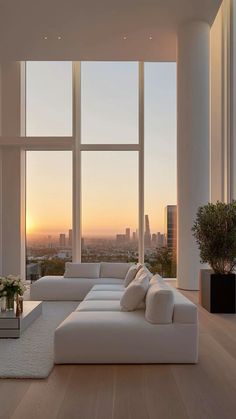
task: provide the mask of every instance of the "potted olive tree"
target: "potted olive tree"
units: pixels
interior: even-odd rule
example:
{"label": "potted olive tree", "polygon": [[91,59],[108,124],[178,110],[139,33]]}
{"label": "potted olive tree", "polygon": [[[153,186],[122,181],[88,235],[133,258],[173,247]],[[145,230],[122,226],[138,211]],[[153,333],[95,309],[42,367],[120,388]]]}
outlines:
{"label": "potted olive tree", "polygon": [[200,301],[203,307],[213,313],[235,313],[236,285],[234,270],[236,265],[236,200],[231,203],[227,204],[218,201],[216,204],[208,204],[199,208],[197,213],[195,222],[192,230],[200,251],[201,262],[209,264],[212,270],[206,270],[202,269],[200,273]]}

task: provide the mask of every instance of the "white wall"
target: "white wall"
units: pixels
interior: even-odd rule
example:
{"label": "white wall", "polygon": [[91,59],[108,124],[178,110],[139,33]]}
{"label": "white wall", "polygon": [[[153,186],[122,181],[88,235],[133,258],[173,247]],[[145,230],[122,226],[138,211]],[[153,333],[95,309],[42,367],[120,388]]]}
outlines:
{"label": "white wall", "polygon": [[[25,272],[25,151],[18,147],[14,147],[2,146],[1,153],[0,187],[1,191],[1,200],[0,204],[1,214],[1,227],[2,249],[1,272],[3,275],[10,274],[19,274],[24,276]],[[21,63],[17,62],[1,63],[1,122],[1,136],[5,138],[13,136],[20,136],[22,131],[22,122],[23,118],[22,109],[22,97],[21,92],[22,88]]]}
{"label": "white wall", "polygon": [[25,223],[24,210],[24,188],[24,176],[25,152],[15,147],[5,147],[2,151],[2,272],[4,275],[9,274],[16,274],[23,275],[24,273],[25,258],[24,243],[24,227]]}
{"label": "white wall", "polygon": [[209,148],[210,130],[209,99],[210,91],[209,87],[210,37],[210,28],[207,23],[195,21],[182,26],[179,31],[178,38],[177,83],[177,198],[178,212],[177,217],[178,229],[177,252],[177,284],[179,288],[193,290],[197,290],[199,286],[198,281],[199,269],[201,269],[199,251],[191,231],[199,206],[209,203]]}
{"label": "white wall", "polygon": [[218,200],[222,201],[224,198],[223,156],[222,133],[223,128],[222,125],[222,114],[223,110],[222,101],[222,72],[223,74],[222,63],[222,8],[221,8],[211,29],[210,36],[210,60],[211,82],[211,146],[210,157],[211,161],[210,182],[210,197],[212,202],[216,202]]}
{"label": "white wall", "polygon": [[232,179],[231,188],[232,186],[232,198],[236,200],[236,0],[232,0],[232,21],[233,23],[231,35],[231,43],[232,47],[231,52],[232,61],[231,66],[231,75],[232,73],[231,82],[232,87],[231,114],[231,128],[232,150],[232,165],[231,169]]}

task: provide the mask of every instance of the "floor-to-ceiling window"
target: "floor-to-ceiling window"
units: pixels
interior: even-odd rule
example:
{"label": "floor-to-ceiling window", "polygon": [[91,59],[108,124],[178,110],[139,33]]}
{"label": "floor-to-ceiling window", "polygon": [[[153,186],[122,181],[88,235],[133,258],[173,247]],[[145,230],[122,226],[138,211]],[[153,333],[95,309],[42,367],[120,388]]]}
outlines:
{"label": "floor-to-ceiling window", "polygon": [[[35,274],[59,273],[63,271],[65,261],[71,259],[72,249],[81,239],[81,250],[74,256],[74,260],[91,261],[109,260],[114,261],[134,261],[144,259],[153,272],[157,271],[168,277],[175,276],[176,268],[176,102],[176,67],[174,63],[100,62],[74,63],[74,79],[71,62],[28,62],[26,70],[26,135],[30,139],[27,156],[27,264],[36,271],[37,259],[41,270]],[[44,145],[38,149],[33,146],[33,137],[44,137]],[[80,158],[73,161],[78,170],[72,174],[72,153],[79,153]],[[72,202],[79,187],[79,210]],[[62,142],[54,147],[52,137],[61,137]],[[70,144],[66,142],[67,137],[71,137]]]}
{"label": "floor-to-ceiling window", "polygon": [[[82,220],[81,230],[82,246],[82,261],[99,261],[103,260],[118,261],[136,261],[138,257],[138,243],[137,239],[138,219],[138,152],[123,148],[129,145],[138,144],[139,140],[138,123],[139,104],[138,100],[139,84],[138,62],[82,62],[81,67],[81,143],[90,145],[90,151],[82,151],[81,160],[82,164],[81,179],[81,198]],[[113,145],[119,145],[119,150],[112,150]],[[105,145],[105,151],[98,147]]]}

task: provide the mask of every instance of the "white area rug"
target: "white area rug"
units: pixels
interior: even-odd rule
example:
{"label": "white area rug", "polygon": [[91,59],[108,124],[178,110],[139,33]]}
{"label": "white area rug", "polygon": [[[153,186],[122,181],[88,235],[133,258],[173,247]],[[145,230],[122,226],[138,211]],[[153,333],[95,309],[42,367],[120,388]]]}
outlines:
{"label": "white area rug", "polygon": [[43,302],[42,315],[27,328],[19,339],[0,339],[0,378],[46,378],[50,373],[54,364],[54,332],[57,326],[78,306],[79,302]]}

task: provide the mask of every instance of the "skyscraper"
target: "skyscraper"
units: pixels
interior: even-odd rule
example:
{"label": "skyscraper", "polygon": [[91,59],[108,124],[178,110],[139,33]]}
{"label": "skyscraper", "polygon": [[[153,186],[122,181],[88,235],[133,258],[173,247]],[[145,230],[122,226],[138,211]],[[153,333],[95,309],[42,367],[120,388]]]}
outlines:
{"label": "skyscraper", "polygon": [[59,247],[60,247],[62,248],[66,246],[66,235],[64,234],[60,234],[59,239]]}
{"label": "skyscraper", "polygon": [[157,247],[163,247],[165,244],[165,235],[160,232],[158,232],[157,235]]}
{"label": "skyscraper", "polygon": [[145,215],[145,226],[144,241],[145,247],[150,247],[151,245],[151,237],[150,228],[149,219],[148,215]]}
{"label": "skyscraper", "polygon": [[153,248],[154,247],[157,245],[157,234],[153,233],[152,236],[151,240]]}
{"label": "skyscraper", "polygon": [[126,228],[125,233],[126,237],[126,241],[129,242],[130,240],[130,228]]}
{"label": "skyscraper", "polygon": [[177,244],[177,206],[175,205],[168,205],[165,209],[165,219],[166,237],[167,247],[173,250],[176,250]]}

